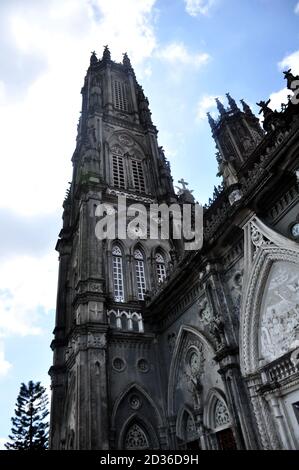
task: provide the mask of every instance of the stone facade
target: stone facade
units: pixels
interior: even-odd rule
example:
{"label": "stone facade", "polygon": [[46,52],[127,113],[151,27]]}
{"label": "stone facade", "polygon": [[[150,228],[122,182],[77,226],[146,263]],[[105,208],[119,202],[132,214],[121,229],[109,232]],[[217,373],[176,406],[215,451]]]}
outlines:
{"label": "stone facade", "polygon": [[[138,226],[136,240],[100,240],[96,237],[97,207],[101,202],[116,206],[118,194],[126,195],[127,201],[144,204],[193,202],[193,197],[185,187],[176,196],[173,187],[169,164],[157,142],[157,131],[152,122],[148,101],[137,81],[129,59],[125,53],[122,64],[112,62],[107,46],[100,61],[93,52],[82,91],[83,102],[76,147],[73,157],[73,179],[64,201],[63,225],[56,248],[60,256],[56,319],[52,348],[55,356],[50,371],[52,385],[50,448],[56,449],[299,449],[299,217],[299,106],[290,102],[279,112],[273,112],[264,101],[259,104],[264,115],[263,130],[247,104],[242,100],[242,111],[228,93],[228,109],[217,99],[220,116],[217,121],[208,116],[217,148],[216,156],[223,181],[204,208],[204,244],[200,250],[184,252],[182,242],[171,237],[167,240],[142,240],[142,228]],[[289,70],[286,77],[290,86],[292,76]]]}

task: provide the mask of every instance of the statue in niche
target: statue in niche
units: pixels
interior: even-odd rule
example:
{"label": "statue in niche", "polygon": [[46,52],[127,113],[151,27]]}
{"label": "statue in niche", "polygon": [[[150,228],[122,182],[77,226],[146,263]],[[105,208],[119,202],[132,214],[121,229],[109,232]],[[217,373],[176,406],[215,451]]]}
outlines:
{"label": "statue in niche", "polygon": [[239,271],[236,271],[233,276],[232,281],[233,279],[233,284],[231,288],[232,296],[234,301],[237,308],[239,308],[241,304],[242,287],[243,275],[243,270]]}
{"label": "statue in niche", "polygon": [[226,345],[226,341],[224,331],[224,324],[222,320],[218,317],[217,317],[212,320],[210,327],[210,331],[211,335],[215,338],[217,349],[219,349],[225,346]]}
{"label": "statue in niche", "polygon": [[226,187],[228,187],[238,183],[237,173],[233,166],[231,162],[228,161],[223,159],[219,165],[219,171],[218,176],[221,175],[223,176],[223,180]]}
{"label": "statue in niche", "polygon": [[202,393],[203,387],[201,381],[201,377],[203,373],[204,369],[205,358],[204,353],[203,344],[198,341],[196,345],[198,349],[193,348],[193,344],[187,353],[186,358],[186,364],[183,373],[183,375],[187,381],[187,385],[191,394],[192,394],[195,409],[200,409],[202,404]]}

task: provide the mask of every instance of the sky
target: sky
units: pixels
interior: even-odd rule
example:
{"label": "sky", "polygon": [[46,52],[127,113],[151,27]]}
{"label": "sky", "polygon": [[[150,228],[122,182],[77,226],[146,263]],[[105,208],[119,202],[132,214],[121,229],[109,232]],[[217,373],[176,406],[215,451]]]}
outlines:
{"label": "sky", "polygon": [[206,118],[207,110],[216,116],[214,97],[223,98],[228,91],[237,100],[244,98],[257,113],[256,102],[271,97],[271,107],[279,109],[287,94],[282,71],[288,68],[299,74],[299,2],[292,0],[4,0],[0,0],[0,161],[0,448],[7,439],[11,425],[10,421],[21,382],[40,381],[49,389],[48,371],[53,357],[49,347],[54,326],[57,280],[58,256],[54,249],[61,225],[62,203],[71,175],[71,158],[75,145],[76,130],[81,103],[80,92],[92,50],[101,56],[105,44],[109,45],[113,60],[120,61],[124,52],[128,53],[139,81],[149,99],[153,120],[159,131],[159,144],[163,146],[170,161],[175,184],[183,176],[199,202],[204,203],[212,196],[214,184],[218,184],[215,147]]}

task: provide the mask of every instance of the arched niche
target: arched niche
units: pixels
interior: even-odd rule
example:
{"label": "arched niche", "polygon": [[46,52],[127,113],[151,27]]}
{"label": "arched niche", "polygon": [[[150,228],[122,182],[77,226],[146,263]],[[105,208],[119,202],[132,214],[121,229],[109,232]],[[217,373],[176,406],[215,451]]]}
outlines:
{"label": "arched niche", "polygon": [[[148,444],[150,449],[156,449],[160,448],[159,438],[157,432],[163,425],[163,423],[160,412],[152,397],[143,387],[136,383],[134,383],[126,387],[116,400],[113,406],[111,418],[111,428],[115,433],[115,444],[118,449],[124,449],[127,435],[130,429],[133,436],[133,430],[132,426],[136,424],[141,429],[140,434],[140,439],[144,432]],[[137,434],[137,426],[135,430]]]}
{"label": "arched niche", "polygon": [[185,445],[191,442],[198,441],[199,437],[198,431],[196,427],[195,419],[192,411],[188,406],[183,406],[180,410],[177,417],[176,424],[176,435],[179,440]]}
{"label": "arched niche", "polygon": [[237,448],[232,426],[232,420],[229,411],[224,393],[220,390],[216,388],[212,388],[209,392],[204,410],[203,420],[205,428],[209,430],[210,436],[210,447],[223,450],[232,450]]}
{"label": "arched niche", "polygon": [[202,389],[201,378],[205,372],[208,363],[211,365],[215,352],[212,346],[205,336],[195,328],[187,325],[182,325],[177,337],[170,366],[168,389],[168,412],[169,416],[176,416],[180,409],[182,403],[184,403],[192,408],[195,406],[202,407],[203,403],[205,390]]}

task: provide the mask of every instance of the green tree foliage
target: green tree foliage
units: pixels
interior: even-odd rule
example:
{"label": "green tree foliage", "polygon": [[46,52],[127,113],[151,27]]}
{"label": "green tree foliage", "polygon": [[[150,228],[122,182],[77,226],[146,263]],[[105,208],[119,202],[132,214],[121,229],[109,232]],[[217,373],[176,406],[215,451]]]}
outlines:
{"label": "green tree foliage", "polygon": [[9,436],[10,442],[5,444],[5,448],[12,450],[45,450],[48,446],[48,432],[49,424],[46,417],[49,415],[48,406],[48,399],[46,389],[38,382],[29,381],[28,385],[22,383],[15,407],[15,415],[11,420],[13,425]]}

